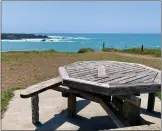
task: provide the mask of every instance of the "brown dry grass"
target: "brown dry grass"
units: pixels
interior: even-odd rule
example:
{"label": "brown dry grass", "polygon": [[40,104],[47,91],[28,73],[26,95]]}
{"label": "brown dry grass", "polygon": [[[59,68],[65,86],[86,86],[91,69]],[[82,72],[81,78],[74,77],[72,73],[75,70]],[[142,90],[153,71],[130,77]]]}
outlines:
{"label": "brown dry grass", "polygon": [[2,91],[3,91],[10,88],[25,88],[30,85],[49,79],[58,75],[58,67],[67,64],[77,61],[88,60],[110,60],[123,61],[140,63],[152,67],[159,69],[161,69],[161,64],[160,59],[155,58],[155,59],[151,58],[139,57],[131,55],[123,55],[119,53],[111,52],[96,52],[79,54],[75,53],[58,53],[51,51],[42,51],[38,52],[32,51],[34,52],[14,52],[2,53]]}

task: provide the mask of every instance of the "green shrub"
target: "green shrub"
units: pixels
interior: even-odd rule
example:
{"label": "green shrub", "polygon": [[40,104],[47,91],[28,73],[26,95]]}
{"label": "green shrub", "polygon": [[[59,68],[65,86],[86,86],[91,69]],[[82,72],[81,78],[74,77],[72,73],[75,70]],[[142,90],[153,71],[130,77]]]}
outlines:
{"label": "green shrub", "polygon": [[51,52],[57,52],[53,49],[48,50]]}
{"label": "green shrub", "polygon": [[81,48],[83,49],[79,49],[77,53],[83,53],[90,52],[94,52],[94,49],[90,48]]}

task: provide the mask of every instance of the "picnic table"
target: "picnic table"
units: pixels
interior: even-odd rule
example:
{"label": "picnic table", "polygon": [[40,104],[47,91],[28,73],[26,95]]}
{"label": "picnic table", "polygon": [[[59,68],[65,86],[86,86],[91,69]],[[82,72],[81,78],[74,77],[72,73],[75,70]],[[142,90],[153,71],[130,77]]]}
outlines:
{"label": "picnic table", "polygon": [[76,115],[76,97],[80,97],[89,100],[99,103],[111,118],[118,127],[123,127],[133,125],[139,125],[141,120],[140,115],[140,107],[141,101],[140,94],[145,93],[149,93],[148,103],[147,110],[152,112],[154,108],[155,98],[155,93],[161,91],[161,73],[160,71],[147,66],[141,64],[124,62],[110,61],[79,61],[74,63],[65,65],[66,66],[59,67],[59,72],[60,76],[56,78],[34,85],[24,90],[21,94],[21,98],[26,98],[31,97],[32,103],[32,119],[33,123],[39,122],[39,108],[38,104],[39,100],[38,94],[48,89],[56,90],[62,92],[62,96],[68,98],[68,116],[73,117]]}

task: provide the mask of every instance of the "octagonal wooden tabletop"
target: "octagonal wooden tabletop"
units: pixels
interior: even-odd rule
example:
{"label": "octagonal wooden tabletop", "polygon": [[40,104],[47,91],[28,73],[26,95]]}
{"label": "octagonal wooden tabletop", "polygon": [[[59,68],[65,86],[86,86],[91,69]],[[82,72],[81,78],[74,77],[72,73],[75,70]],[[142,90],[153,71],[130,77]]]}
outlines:
{"label": "octagonal wooden tabletop", "polygon": [[161,71],[141,64],[124,62],[110,61],[79,61],[74,63],[63,66],[64,67],[59,67],[59,71],[60,75],[62,78],[62,84],[71,88],[75,88],[79,90],[82,90],[100,94],[109,95],[128,95],[140,93],[146,93],[157,92],[161,90]]}

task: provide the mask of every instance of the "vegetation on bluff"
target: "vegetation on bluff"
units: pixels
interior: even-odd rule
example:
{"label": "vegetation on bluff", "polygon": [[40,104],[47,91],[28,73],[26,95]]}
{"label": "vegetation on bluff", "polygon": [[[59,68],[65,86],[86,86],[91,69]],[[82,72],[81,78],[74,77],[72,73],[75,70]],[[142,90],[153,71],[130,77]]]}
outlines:
{"label": "vegetation on bluff", "polygon": [[94,49],[90,48],[82,48],[78,50],[78,53],[83,53],[90,52],[94,52]]}
{"label": "vegetation on bluff", "polygon": [[138,54],[148,55],[152,55],[156,57],[161,57],[161,50],[159,49],[143,48],[144,49],[140,48],[133,48],[125,49],[121,50],[123,49],[119,50],[121,49],[109,48],[104,48],[103,51],[108,52],[121,52],[125,53]]}
{"label": "vegetation on bluff", "polygon": [[2,41],[4,39],[16,40],[21,39],[28,39],[41,38],[48,38],[48,36],[42,35],[28,34],[22,34],[8,33],[2,33],[1,37]]}

